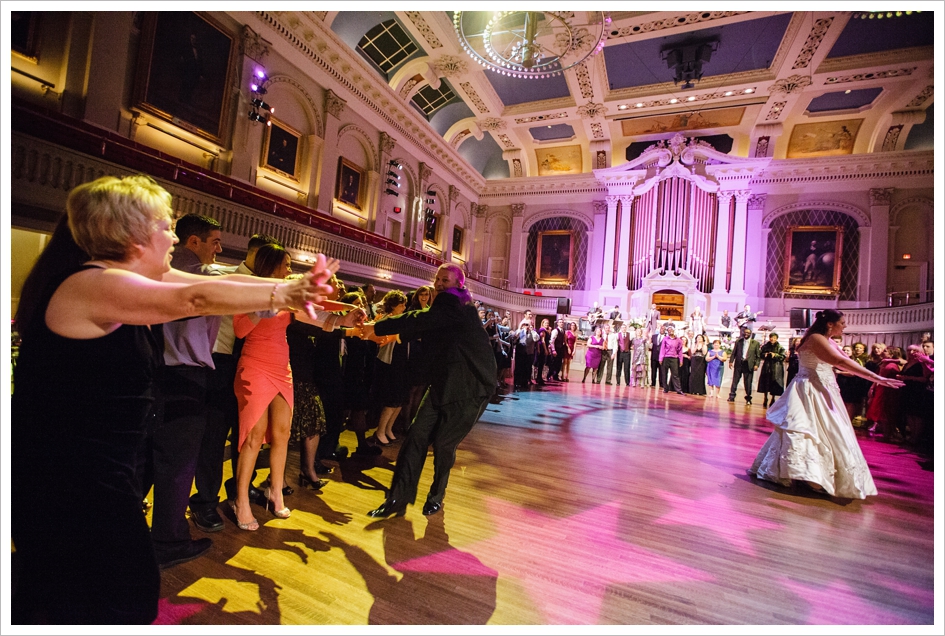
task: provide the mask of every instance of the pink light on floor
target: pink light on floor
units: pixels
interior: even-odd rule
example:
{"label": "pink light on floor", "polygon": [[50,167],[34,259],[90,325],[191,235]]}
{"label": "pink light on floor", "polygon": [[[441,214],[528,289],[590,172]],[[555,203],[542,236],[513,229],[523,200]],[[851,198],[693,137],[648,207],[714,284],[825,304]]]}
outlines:
{"label": "pink light on floor", "polygon": [[810,607],[805,624],[817,625],[830,624],[870,625],[885,625],[902,624],[910,622],[895,614],[878,609],[873,604],[864,600],[843,580],[835,580],[826,587],[808,585],[786,578],[781,578],[780,583],[807,602]]}
{"label": "pink light on floor", "polygon": [[[550,517],[502,500],[487,499],[487,508],[495,528],[495,537],[464,547],[485,564],[496,569],[500,576],[517,578],[543,616],[542,622],[550,624],[596,624],[600,622],[600,611],[607,589],[614,585],[626,585],[715,580],[714,576],[625,541],[620,526],[620,504],[608,503],[565,518]],[[566,557],[549,560],[548,553],[560,555],[564,550]]]}
{"label": "pink light on floor", "polygon": [[158,616],[152,625],[177,625],[182,623],[185,619],[198,613],[208,606],[208,603],[172,603],[166,598],[159,599]]}
{"label": "pink light on floor", "polygon": [[672,506],[671,511],[655,520],[654,524],[684,525],[702,527],[718,534],[748,554],[756,556],[748,531],[755,530],[770,530],[783,529],[783,525],[740,512],[734,508],[728,498],[721,494],[717,494],[701,499],[693,500],[660,490],[658,494]]}

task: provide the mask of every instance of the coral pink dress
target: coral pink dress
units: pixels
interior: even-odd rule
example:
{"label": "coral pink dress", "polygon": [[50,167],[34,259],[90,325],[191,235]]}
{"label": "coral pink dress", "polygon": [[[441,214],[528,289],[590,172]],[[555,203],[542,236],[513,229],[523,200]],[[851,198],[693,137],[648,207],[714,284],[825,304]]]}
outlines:
{"label": "coral pink dress", "polygon": [[[254,325],[247,314],[235,315],[232,321],[236,338],[245,338],[237,369],[234,388],[239,408],[239,450],[254,426],[277,395],[281,394],[292,409],[294,397],[288,345],[286,338],[286,329],[293,317],[290,312],[281,312],[272,318],[264,318]],[[266,444],[270,441],[267,431]]]}

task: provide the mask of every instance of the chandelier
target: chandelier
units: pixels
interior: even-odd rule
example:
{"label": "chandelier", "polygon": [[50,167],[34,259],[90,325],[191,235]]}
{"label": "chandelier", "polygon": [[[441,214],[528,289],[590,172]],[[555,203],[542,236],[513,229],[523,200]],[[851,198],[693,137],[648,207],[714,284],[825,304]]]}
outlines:
{"label": "chandelier", "polygon": [[[601,51],[606,41],[606,27],[612,19],[603,12],[594,11],[580,12],[528,12],[524,11],[466,12],[454,12],[454,27],[464,51],[479,64],[496,73],[517,78],[545,78],[554,76],[583,62]],[[580,22],[575,16],[586,16]]]}

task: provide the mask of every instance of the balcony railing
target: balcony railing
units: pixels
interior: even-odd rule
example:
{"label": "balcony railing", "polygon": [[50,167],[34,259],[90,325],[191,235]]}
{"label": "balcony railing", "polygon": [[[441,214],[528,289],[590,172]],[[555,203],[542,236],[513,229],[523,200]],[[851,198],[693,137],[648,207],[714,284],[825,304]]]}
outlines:
{"label": "balcony railing", "polygon": [[887,307],[894,307],[931,302],[934,300],[934,290],[929,289],[922,291],[902,291],[889,293],[887,296]]}

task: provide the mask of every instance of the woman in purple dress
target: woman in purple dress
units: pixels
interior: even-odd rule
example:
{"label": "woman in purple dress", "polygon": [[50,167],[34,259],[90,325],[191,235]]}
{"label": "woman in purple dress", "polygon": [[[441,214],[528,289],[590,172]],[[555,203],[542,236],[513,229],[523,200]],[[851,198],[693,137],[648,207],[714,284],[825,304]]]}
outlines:
{"label": "woman in purple dress", "polygon": [[596,371],[601,363],[601,351],[606,346],[601,327],[597,327],[593,335],[588,341],[586,354],[585,358],[586,366],[582,383],[586,381],[588,374],[592,372],[592,383],[598,383]]}

